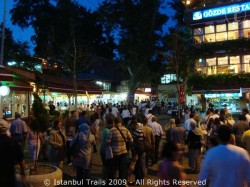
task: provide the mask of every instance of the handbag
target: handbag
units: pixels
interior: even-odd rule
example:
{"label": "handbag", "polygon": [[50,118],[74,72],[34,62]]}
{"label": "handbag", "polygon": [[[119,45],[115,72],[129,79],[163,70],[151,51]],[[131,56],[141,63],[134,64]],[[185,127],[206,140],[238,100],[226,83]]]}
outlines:
{"label": "handbag", "polygon": [[105,148],[105,159],[112,159],[113,158],[113,154],[112,150],[111,145],[106,145]]}

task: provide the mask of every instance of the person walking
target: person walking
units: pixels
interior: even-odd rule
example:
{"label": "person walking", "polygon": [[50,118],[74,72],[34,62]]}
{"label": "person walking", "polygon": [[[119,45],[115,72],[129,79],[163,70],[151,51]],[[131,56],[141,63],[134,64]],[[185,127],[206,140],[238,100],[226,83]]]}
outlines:
{"label": "person walking", "polygon": [[243,146],[248,152],[250,157],[250,129],[246,131],[245,131],[242,136],[241,141],[243,145]]}
{"label": "person walking", "polygon": [[[185,148],[186,134],[185,129],[181,126],[181,122],[179,117],[176,117],[175,120],[175,125],[177,126],[173,127],[172,132],[172,142],[181,146],[181,147],[184,152]],[[183,164],[183,154],[181,154],[179,160],[180,164]]]}
{"label": "person walking", "polygon": [[128,143],[132,143],[133,139],[131,134],[128,130],[128,129],[123,126],[122,125],[122,121],[120,117],[116,117],[118,118],[115,118],[115,127],[111,128],[109,136],[107,139],[106,144],[111,145],[113,156],[112,162],[110,162],[110,170],[111,170],[110,174],[109,179],[113,180],[115,178],[115,174],[118,169],[119,179],[124,180],[126,179],[127,167],[127,160],[128,147],[125,145]]}
{"label": "person walking", "polygon": [[21,114],[20,114],[16,112],[15,115],[15,120],[11,123],[10,130],[11,135],[13,138],[15,140],[21,145],[22,149],[23,150],[24,150],[26,137],[27,135],[27,127],[26,122],[21,119]]}
{"label": "person walking", "polygon": [[234,124],[233,128],[233,132],[235,136],[236,140],[236,145],[242,147],[244,146],[242,142],[241,141],[241,140],[243,133],[249,129],[249,126],[247,122],[246,121],[246,116],[241,114],[239,117],[239,121]]}
{"label": "person walking", "polygon": [[154,160],[153,164],[158,162],[159,147],[161,139],[163,135],[163,132],[162,127],[158,122],[157,116],[156,118],[155,115],[152,119],[152,124],[151,122],[148,126],[151,128],[152,128],[155,140],[155,143],[154,148],[155,146],[154,153]]}
{"label": "person walking", "polygon": [[196,123],[191,122],[191,129],[188,134],[187,140],[186,140],[185,144],[188,145],[189,155],[189,163],[191,170],[192,173],[198,173],[200,169],[201,163],[201,155],[202,139],[204,139],[202,130],[199,128],[197,128]]}
{"label": "person walking", "polygon": [[[153,164],[154,160],[153,156],[155,148],[155,139],[153,131],[148,125],[148,119],[145,117],[143,117],[142,121],[143,125],[142,130],[143,130],[144,138],[144,147],[146,156],[145,157],[145,165],[146,169],[145,170],[145,174],[147,173],[147,169],[149,165],[149,160],[151,160],[151,164]],[[147,145],[150,145],[150,147],[145,147],[145,142],[147,142],[146,146]]]}
{"label": "person walking", "polygon": [[25,167],[26,169],[23,152],[20,145],[13,139],[7,135],[7,132],[9,128],[9,126],[8,122],[2,119],[0,119],[0,148],[1,152],[0,157],[0,186],[3,187],[14,187],[16,186],[15,171],[15,164],[18,163],[20,167],[22,177],[25,178],[26,176]]}
{"label": "person walking", "polygon": [[112,160],[111,159],[107,159],[105,154],[106,148],[106,144],[107,138],[108,138],[110,133],[110,129],[113,128],[114,124],[114,119],[112,118],[108,118],[106,122],[105,127],[102,133],[102,140],[100,146],[100,152],[103,168],[103,179],[106,180],[108,179],[110,169],[109,166],[110,164],[108,163]]}
{"label": "person walking", "polygon": [[33,161],[38,160],[38,156],[39,156],[40,149],[42,138],[42,133],[31,131],[33,130],[29,130],[28,135],[28,146],[30,157]]}
{"label": "person walking", "polygon": [[133,141],[131,149],[132,156],[129,168],[128,174],[130,178],[130,176],[133,170],[134,171],[135,177],[135,185],[139,185],[142,180],[144,177],[144,171],[145,167],[144,160],[143,160],[145,156],[143,145],[143,132],[141,126],[140,128],[137,122],[136,116],[133,116],[129,126],[130,127],[130,131],[132,135],[134,141]]}
{"label": "person walking", "polygon": [[61,170],[63,167],[63,162],[65,154],[65,137],[62,132],[62,122],[58,120],[55,120],[54,122],[52,131],[50,132],[49,143],[51,145],[50,152],[50,160],[54,166],[59,167]]}
{"label": "person walking", "polygon": [[85,186],[86,184],[86,179],[90,179],[91,160],[92,156],[92,152],[91,148],[94,143],[95,143],[95,139],[94,135],[91,134],[90,130],[90,126],[84,123],[85,124],[80,125],[79,128],[78,133],[74,136],[72,142],[71,140],[70,146],[74,146],[73,145],[75,142],[76,144],[77,149],[75,157],[73,159],[72,163],[76,168],[76,177],[78,181],[84,180],[83,181]]}
{"label": "person walking", "polygon": [[218,128],[218,136],[220,144],[219,145],[208,150],[206,154],[202,164],[201,171],[198,178],[199,181],[205,181],[207,183],[199,186],[222,187],[239,187],[250,186],[250,158],[246,150],[237,146],[230,144],[231,130],[229,126],[223,125]]}
{"label": "person walking", "polygon": [[[178,161],[183,152],[181,145],[177,144],[173,142],[168,142],[164,144],[162,154],[163,159],[161,160],[159,164],[158,175],[160,180],[162,181],[166,181],[168,183],[159,185],[162,187],[168,186],[171,187],[177,186],[176,184],[173,183],[174,180],[179,181],[183,181],[186,179],[186,175],[184,171],[184,168],[180,165]],[[181,185],[178,185],[179,187],[183,187],[186,185]]]}

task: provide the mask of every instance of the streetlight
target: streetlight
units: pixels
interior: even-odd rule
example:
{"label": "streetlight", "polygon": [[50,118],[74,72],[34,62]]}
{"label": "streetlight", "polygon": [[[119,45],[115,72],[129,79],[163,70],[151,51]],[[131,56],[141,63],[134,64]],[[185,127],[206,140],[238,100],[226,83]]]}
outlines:
{"label": "streetlight", "polygon": [[1,50],[0,63],[0,67],[4,66],[3,65],[4,50],[4,46],[5,32],[6,17],[6,10],[7,4],[7,0],[4,0],[4,5],[3,20],[2,35],[1,46]]}

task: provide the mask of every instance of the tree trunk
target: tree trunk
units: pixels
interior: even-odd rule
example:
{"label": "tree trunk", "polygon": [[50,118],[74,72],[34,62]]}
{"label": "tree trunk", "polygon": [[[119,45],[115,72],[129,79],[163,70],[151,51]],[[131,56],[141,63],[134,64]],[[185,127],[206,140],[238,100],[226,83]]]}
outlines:
{"label": "tree trunk", "polygon": [[37,168],[37,163],[38,157],[37,159],[38,155],[37,152],[38,154],[38,146],[39,134],[40,133],[36,132],[37,133],[37,137],[36,148],[35,158],[34,165],[34,169],[36,172]]}

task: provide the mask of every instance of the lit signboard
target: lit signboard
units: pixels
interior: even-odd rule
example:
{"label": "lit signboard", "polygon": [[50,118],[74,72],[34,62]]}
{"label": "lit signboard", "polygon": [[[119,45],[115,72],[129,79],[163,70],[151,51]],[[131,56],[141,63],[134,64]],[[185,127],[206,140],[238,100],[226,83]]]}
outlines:
{"label": "lit signboard", "polygon": [[200,20],[208,18],[220,16],[233,14],[245,12],[250,11],[250,2],[246,2],[246,3],[237,4],[226,6],[204,10],[193,12],[193,20]]}
{"label": "lit signboard", "polygon": [[205,94],[205,97],[207,98],[211,98],[226,97],[241,97],[242,95],[242,93],[223,93],[221,94]]}

